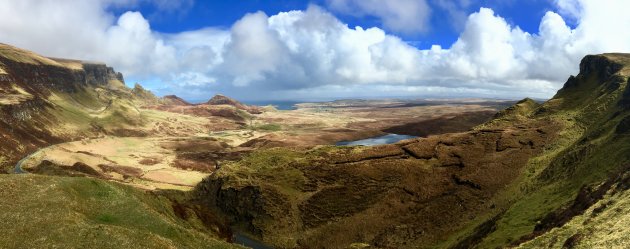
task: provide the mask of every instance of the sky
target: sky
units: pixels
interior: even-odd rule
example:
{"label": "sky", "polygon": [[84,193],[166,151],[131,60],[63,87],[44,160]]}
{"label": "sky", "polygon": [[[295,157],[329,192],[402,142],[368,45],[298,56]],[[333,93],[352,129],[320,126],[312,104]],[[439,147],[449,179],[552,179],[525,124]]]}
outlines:
{"label": "sky", "polygon": [[218,93],[249,101],[272,100],[328,100],[344,98],[371,98],[394,97],[436,98],[475,97],[513,99],[526,97],[551,98],[571,74],[577,74],[580,60],[586,55],[610,52],[630,52],[630,14],[630,0],[485,0],[313,0],[309,1],[273,0],[206,1],[196,0],[2,0],[0,4],[0,42],[31,50],[47,56],[104,62],[125,75],[126,83],[131,86],[137,82],[160,95],[175,94],[191,101],[203,101]]}

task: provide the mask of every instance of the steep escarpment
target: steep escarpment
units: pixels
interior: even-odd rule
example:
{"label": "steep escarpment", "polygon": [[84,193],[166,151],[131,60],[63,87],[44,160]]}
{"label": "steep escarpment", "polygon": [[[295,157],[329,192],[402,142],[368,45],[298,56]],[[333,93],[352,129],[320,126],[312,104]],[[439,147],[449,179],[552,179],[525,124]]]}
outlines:
{"label": "steep escarpment", "polygon": [[[141,137],[149,135],[180,136],[207,132],[210,125],[208,119],[179,115],[140,108],[157,103],[157,97],[137,84],[133,90],[125,86],[122,75],[104,64],[43,57],[34,53],[0,43],[0,164],[2,173],[29,172],[33,174],[0,174],[0,230],[4,235],[0,240],[0,248],[41,248],[45,247],[80,248],[234,248],[229,242],[232,233],[219,219],[202,207],[182,201],[187,193],[180,191],[149,191],[112,182],[116,179],[127,183],[145,174],[136,168],[118,164],[112,160],[87,151],[87,144],[93,143],[100,138]],[[35,155],[42,155],[45,150],[73,140],[77,143],[77,148],[60,150],[71,155],[60,162],[44,160],[32,169],[23,168],[23,162]],[[107,165],[88,165],[85,155],[107,161]],[[117,152],[121,147],[96,145],[98,152],[112,148]],[[139,160],[144,159],[126,152],[125,156]],[[134,153],[143,151],[130,143]],[[65,159],[78,160],[64,166]],[[156,162],[143,160],[149,166]]]}
{"label": "steep escarpment", "polygon": [[[610,186],[616,184],[617,175],[627,173],[627,166],[630,156],[629,137],[623,133],[624,122],[630,114],[630,110],[625,104],[628,100],[628,70],[630,66],[630,56],[623,54],[589,55],[582,60],[580,67],[581,71],[577,76],[571,76],[565,85],[553,98],[534,110],[529,119],[554,120],[564,125],[555,141],[545,146],[545,150],[539,155],[531,158],[518,179],[497,198],[507,204],[507,208],[493,220],[493,230],[486,231],[476,245],[480,248],[491,248],[508,244],[517,245],[536,238],[569,221],[579,217],[598,202],[597,189],[607,190],[602,185]],[[481,228],[482,223],[477,221],[451,239],[463,241]],[[608,245],[613,247],[621,245],[618,241]],[[584,223],[586,229],[591,229],[595,227]],[[576,247],[580,243],[576,239],[573,243]],[[554,242],[549,241],[548,246],[553,246]],[[496,124],[505,120],[494,120]],[[592,241],[590,238],[581,241]]]}
{"label": "steep escarpment", "polygon": [[[580,74],[571,77],[555,97],[541,105],[528,98],[499,114],[492,120],[468,132],[433,136],[377,147],[324,147],[308,150],[272,149],[255,153],[239,162],[223,166],[196,188],[197,200],[228,218],[234,226],[280,248],[343,248],[360,244],[380,248],[409,248],[440,247],[463,248],[492,248],[519,244],[539,236],[541,222],[553,221],[552,213],[562,214],[584,195],[584,188],[595,189],[614,174],[619,174],[630,161],[629,123],[630,118],[628,81],[630,56],[621,54],[586,56],[580,66]],[[568,212],[560,223],[547,222],[549,227],[567,225],[579,212]],[[597,200],[579,204],[581,210],[588,210]]]}
{"label": "steep escarpment", "polygon": [[[518,197],[506,212],[502,218],[497,221],[497,230],[489,234],[480,245],[487,247],[503,244],[506,237],[517,244],[541,235],[540,227],[550,226],[548,217],[553,213],[560,213],[574,205],[577,199],[581,208],[563,219],[570,220],[592,206],[597,201],[587,201],[578,197],[585,194],[584,189],[597,189],[599,185],[606,183],[610,177],[628,172],[626,166],[630,160],[630,140],[623,128],[630,114],[630,110],[626,104],[628,100],[628,83],[630,56],[623,54],[605,54],[585,57],[582,61],[580,74],[570,77],[564,87],[549,101],[545,103],[536,111],[535,118],[541,119],[545,118],[557,120],[565,124],[565,128],[560,133],[559,139],[548,146],[547,151],[539,156],[531,159],[526,171],[519,182],[514,185],[519,187],[518,194],[509,193]],[[607,185],[617,184],[612,182]]]}
{"label": "steep escarpment", "polygon": [[504,129],[490,128],[458,134],[451,134],[411,140],[397,144],[365,148],[327,147],[306,151],[289,151],[277,149],[256,153],[237,164],[225,166],[198,186],[198,197],[232,218],[235,225],[261,237],[267,242],[285,248],[303,247],[312,248],[326,247],[343,248],[353,243],[367,243],[377,247],[390,248],[413,247],[433,244],[457,230],[463,224],[498,207],[491,200],[503,187],[516,179],[529,158],[543,151],[543,145],[555,139],[556,122],[522,122],[519,128]]}
{"label": "steep escarpment", "polygon": [[628,236],[628,227],[630,227],[630,174],[626,168],[626,173],[614,174],[606,181],[599,186],[582,188],[570,205],[549,214],[536,226],[533,233],[522,240],[527,241],[519,245],[520,248],[541,248],[545,247],[564,248],[612,248],[625,246],[630,243]]}
{"label": "steep escarpment", "polygon": [[141,134],[131,130],[147,122],[145,118],[136,107],[152,101],[145,92],[138,94],[125,86],[123,76],[104,64],[91,62],[43,57],[34,53],[0,43],[0,128],[0,135],[3,139],[0,143],[0,154],[3,160],[3,172],[24,156],[38,149],[55,143],[106,134],[115,135],[131,134],[136,136]]}

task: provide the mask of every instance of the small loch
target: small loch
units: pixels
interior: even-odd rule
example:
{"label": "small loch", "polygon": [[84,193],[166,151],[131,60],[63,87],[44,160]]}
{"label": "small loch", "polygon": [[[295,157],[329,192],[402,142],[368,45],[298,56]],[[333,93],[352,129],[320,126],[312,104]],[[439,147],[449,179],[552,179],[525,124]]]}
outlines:
{"label": "small loch", "polygon": [[386,135],[359,140],[351,141],[341,141],[336,143],[336,145],[341,146],[352,146],[357,145],[370,146],[375,145],[390,144],[395,143],[399,141],[407,139],[416,138],[416,136],[405,135],[395,134],[388,134]]}
{"label": "small loch", "polygon": [[233,243],[254,249],[273,249],[273,247],[267,245],[262,242],[250,237],[249,236],[239,232],[235,232],[233,236]]}

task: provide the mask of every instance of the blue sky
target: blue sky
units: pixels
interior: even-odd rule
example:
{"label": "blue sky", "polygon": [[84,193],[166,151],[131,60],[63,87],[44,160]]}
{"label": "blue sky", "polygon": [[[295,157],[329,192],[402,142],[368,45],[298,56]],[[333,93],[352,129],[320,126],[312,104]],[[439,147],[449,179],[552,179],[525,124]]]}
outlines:
{"label": "blue sky", "polygon": [[429,98],[475,97],[516,99],[526,97],[551,98],[571,74],[577,74],[580,60],[586,55],[609,52],[630,52],[630,33],[626,31],[630,24],[630,0],[572,0],[485,0],[316,0],[310,1],[266,0],[216,1],[186,0],[0,0],[0,41],[50,56],[104,62],[123,73],[129,86],[137,82],[160,95],[174,94],[190,100],[205,100],[218,93],[244,100],[326,100],[342,98],[394,97]]}
{"label": "blue sky", "polygon": [[[269,15],[294,10],[305,10],[311,4],[327,7],[327,3],[323,0],[310,1],[294,0],[242,0],[238,1],[206,0],[204,1],[192,1],[181,9],[170,11],[164,11],[149,2],[142,3],[132,8],[111,8],[114,13],[119,16],[130,10],[138,11],[144,14],[150,22],[153,29],[158,32],[169,33],[175,33],[200,29],[206,27],[228,28],[246,14],[262,11]],[[461,30],[455,20],[451,20],[447,11],[438,7],[436,3],[429,1],[429,5],[433,5],[430,21],[431,28],[428,32],[409,34],[392,31],[382,26],[379,18],[368,16],[357,17],[352,15],[341,13],[335,13],[338,18],[349,26],[374,27],[380,27],[400,37],[411,44],[422,49],[427,49],[436,44],[446,47],[455,42]],[[495,13],[503,17],[511,24],[531,33],[537,33],[540,21],[547,11],[557,9],[554,5],[552,0],[529,0],[525,1],[507,0],[492,0],[488,1],[470,1],[470,4],[461,9],[468,15],[484,7],[493,9]]]}

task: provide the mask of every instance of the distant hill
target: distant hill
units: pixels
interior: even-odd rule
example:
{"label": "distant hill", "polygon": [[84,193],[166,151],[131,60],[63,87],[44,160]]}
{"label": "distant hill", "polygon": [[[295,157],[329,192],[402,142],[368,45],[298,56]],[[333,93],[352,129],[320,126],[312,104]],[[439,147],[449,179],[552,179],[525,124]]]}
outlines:
{"label": "distant hill", "polygon": [[137,82],[132,90],[132,93],[135,99],[138,99],[142,100],[142,104],[147,105],[156,105],[160,103],[160,99],[154,94],[150,91],[144,88],[139,84]]}
{"label": "distant hill", "polygon": [[191,106],[192,104],[179,97],[175,95],[167,95],[161,98],[161,103],[165,105],[184,106]]}
{"label": "distant hill", "polygon": [[141,137],[149,135],[186,136],[207,132],[212,129],[240,127],[235,122],[218,117],[220,126],[211,126],[210,118],[200,123],[200,118],[188,116],[174,112],[165,112],[149,108],[167,103],[190,106],[185,100],[172,96],[160,99],[137,83],[132,90],[126,86],[122,74],[102,63],[45,57],[32,52],[0,43],[0,144],[0,205],[3,217],[0,228],[7,233],[0,241],[0,248],[33,248],[52,247],[75,248],[235,248],[227,240],[231,239],[230,229],[223,226],[223,221],[193,204],[179,203],[177,199],[184,196],[180,193],[174,194],[151,192],[103,180],[78,177],[62,177],[29,174],[25,175],[5,174],[14,172],[16,163],[25,156],[53,144],[106,136],[129,137]]}
{"label": "distant hill", "polygon": [[[176,96],[172,95],[159,98],[136,82],[134,88],[128,88],[125,84],[123,75],[102,63],[56,58],[48,58],[29,51],[0,43],[0,135],[5,136],[0,143],[0,162],[5,161],[1,171],[12,171],[12,164],[39,148],[61,142],[105,135],[124,136],[144,136],[157,133],[175,134],[185,132],[174,124],[165,126],[164,120],[186,120],[179,117],[185,113],[197,116],[222,118],[226,121],[211,129],[236,128],[243,124],[245,118],[234,110],[227,108],[199,108]],[[236,105],[246,111],[258,113],[257,108],[243,105]],[[182,111],[185,106],[196,110],[188,112]]]}
{"label": "distant hill", "polygon": [[226,105],[235,107],[235,108],[247,111],[253,114],[257,114],[262,113],[262,108],[256,106],[252,106],[246,105],[236,100],[220,94],[216,94],[218,95],[213,96],[210,100],[205,103],[208,105]]}
{"label": "distant hill", "polygon": [[203,181],[196,189],[197,199],[228,217],[234,226],[245,228],[266,243],[282,248],[498,248],[519,246],[525,248],[624,248],[629,244],[630,224],[629,180],[630,176],[630,54],[603,54],[586,56],[581,62],[579,75],[571,77],[552,99],[540,104],[530,99],[525,99],[498,114],[494,119],[467,132],[432,136],[404,141],[396,144],[371,147],[321,147],[309,150],[300,150],[279,148],[256,152],[239,162],[225,166]]}
{"label": "distant hill", "polygon": [[[81,247],[92,248],[233,248],[231,226],[258,240],[278,248],[623,248],[629,244],[630,219],[630,54],[603,54],[586,56],[580,63],[580,74],[570,77],[553,98],[543,103],[525,99],[497,114],[493,119],[466,132],[450,133],[406,140],[397,143],[370,147],[320,146],[313,148],[277,148],[256,150],[239,161],[222,164],[191,191],[147,191],[101,179],[39,175],[0,174],[0,207],[4,210],[0,226],[6,234],[0,240],[1,248]],[[0,43],[0,164],[5,173],[11,173],[19,159],[51,144],[76,140],[79,148],[89,138],[106,136],[137,137],[159,134],[177,139],[194,134],[206,134],[213,129],[224,130],[246,127],[260,109],[218,94],[206,103],[194,105],[176,96],[158,97],[138,84],[132,89],[125,86],[123,75],[101,63],[46,57]],[[205,150],[209,143],[191,146],[200,153],[181,154],[187,159],[207,161],[220,156]],[[82,163],[71,166],[82,175]],[[120,181],[133,181],[120,175]]]}
{"label": "distant hill", "polygon": [[0,152],[8,162],[14,162],[26,154],[49,144],[107,133],[117,133],[143,122],[145,122],[133,106],[144,104],[145,96],[139,96],[125,86],[123,76],[104,64],[74,60],[43,57],[32,52],[0,43],[0,125],[0,132],[4,137],[0,143]]}

